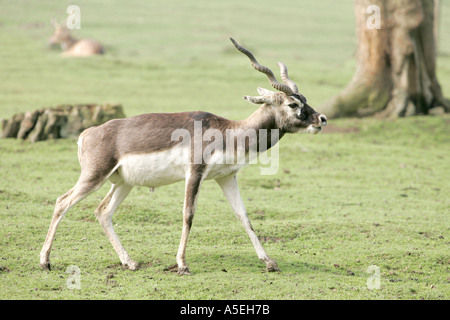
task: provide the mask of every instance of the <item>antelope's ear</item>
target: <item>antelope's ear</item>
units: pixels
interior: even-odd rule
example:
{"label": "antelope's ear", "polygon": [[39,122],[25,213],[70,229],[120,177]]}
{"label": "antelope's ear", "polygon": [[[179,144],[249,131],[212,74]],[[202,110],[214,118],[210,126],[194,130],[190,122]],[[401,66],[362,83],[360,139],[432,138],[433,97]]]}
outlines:
{"label": "antelope's ear", "polygon": [[264,88],[258,87],[257,90],[260,95],[265,96],[270,96],[276,93],[272,91]]}
{"label": "antelope's ear", "polygon": [[243,99],[244,99],[250,102],[250,103],[257,104],[271,103],[272,101],[271,97],[269,96],[244,96]]}

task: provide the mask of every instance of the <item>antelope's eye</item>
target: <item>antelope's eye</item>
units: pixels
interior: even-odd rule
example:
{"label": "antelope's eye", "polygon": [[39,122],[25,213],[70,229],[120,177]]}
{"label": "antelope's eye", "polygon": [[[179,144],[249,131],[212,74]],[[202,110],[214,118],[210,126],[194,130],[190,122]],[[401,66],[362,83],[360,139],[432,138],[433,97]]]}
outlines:
{"label": "antelope's eye", "polygon": [[298,106],[296,103],[293,103],[289,104],[289,107],[294,109],[295,108],[299,107]]}

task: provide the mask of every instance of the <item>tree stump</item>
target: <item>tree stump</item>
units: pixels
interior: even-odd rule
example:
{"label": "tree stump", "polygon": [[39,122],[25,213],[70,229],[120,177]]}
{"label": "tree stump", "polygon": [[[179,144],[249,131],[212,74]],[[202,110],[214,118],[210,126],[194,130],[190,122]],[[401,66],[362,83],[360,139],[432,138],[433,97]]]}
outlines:
{"label": "tree stump", "polygon": [[93,104],[87,105],[63,105],[55,107],[36,110],[17,114],[9,119],[1,120],[2,127],[1,138],[17,138],[33,142],[51,139],[78,137],[81,132],[86,129],[93,126],[97,126],[115,118],[124,118],[125,116],[121,105],[115,105],[105,104],[103,105]]}

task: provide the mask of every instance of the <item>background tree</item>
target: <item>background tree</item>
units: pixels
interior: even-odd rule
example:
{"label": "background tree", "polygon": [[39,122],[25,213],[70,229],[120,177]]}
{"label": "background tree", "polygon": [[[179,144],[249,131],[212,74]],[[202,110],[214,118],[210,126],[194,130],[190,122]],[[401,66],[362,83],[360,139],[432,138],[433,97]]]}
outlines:
{"label": "background tree", "polygon": [[436,76],[437,27],[439,0],[355,0],[356,30],[358,39],[357,68],[353,78],[344,90],[325,104],[320,110],[331,117],[376,115],[382,117],[395,117],[429,113],[430,109],[450,111],[450,101],[444,98]]}

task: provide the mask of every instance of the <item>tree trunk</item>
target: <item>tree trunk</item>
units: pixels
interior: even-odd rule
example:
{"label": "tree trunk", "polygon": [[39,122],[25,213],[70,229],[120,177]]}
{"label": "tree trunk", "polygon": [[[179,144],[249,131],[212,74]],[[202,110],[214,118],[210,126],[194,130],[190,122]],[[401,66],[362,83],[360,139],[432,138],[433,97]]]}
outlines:
{"label": "tree trunk", "polygon": [[[436,77],[437,10],[438,0],[355,0],[356,30],[358,38],[357,67],[352,80],[343,91],[325,104],[320,110],[329,117],[367,116],[372,115],[383,117],[396,117],[430,113],[431,109],[450,112],[450,101],[444,98],[439,84]],[[376,5],[379,9],[379,16],[367,8]],[[372,23],[379,18],[379,27]]]}

